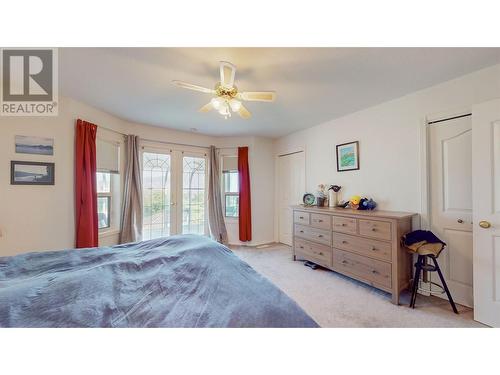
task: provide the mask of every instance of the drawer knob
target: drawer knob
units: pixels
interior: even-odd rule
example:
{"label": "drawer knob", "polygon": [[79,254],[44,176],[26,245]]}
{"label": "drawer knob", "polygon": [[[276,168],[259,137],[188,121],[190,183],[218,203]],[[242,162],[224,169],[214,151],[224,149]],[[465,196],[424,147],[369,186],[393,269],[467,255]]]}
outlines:
{"label": "drawer knob", "polygon": [[371,250],[374,251],[378,250],[375,248],[377,247],[372,246]]}
{"label": "drawer knob", "polygon": [[342,244],[347,244],[348,243],[345,239],[344,241],[343,239]]}
{"label": "drawer knob", "polygon": [[299,219],[304,219],[304,217],[302,216],[300,216]]}
{"label": "drawer knob", "polygon": [[324,236],[320,234],[320,235],[317,236],[320,238],[322,238]]}
{"label": "drawer knob", "polygon": [[347,264],[348,263],[345,259],[344,261],[343,259],[342,264]]}
{"label": "drawer knob", "polygon": [[299,249],[304,249],[304,247],[302,246],[298,246],[301,248]]}
{"label": "drawer knob", "polygon": [[321,252],[319,252],[319,255],[323,256],[324,254]]}
{"label": "drawer knob", "polygon": [[377,229],[375,228],[371,228],[371,229],[374,233]]}
{"label": "drawer knob", "polygon": [[378,274],[379,272],[376,270],[372,270],[373,275],[374,274]]}
{"label": "drawer knob", "polygon": [[342,223],[341,226],[344,227],[347,225],[344,223]]}
{"label": "drawer knob", "polygon": [[318,219],[319,224],[320,223],[324,221],[322,219]]}
{"label": "drawer knob", "polygon": [[304,231],[302,230],[300,230],[300,233],[304,233]]}

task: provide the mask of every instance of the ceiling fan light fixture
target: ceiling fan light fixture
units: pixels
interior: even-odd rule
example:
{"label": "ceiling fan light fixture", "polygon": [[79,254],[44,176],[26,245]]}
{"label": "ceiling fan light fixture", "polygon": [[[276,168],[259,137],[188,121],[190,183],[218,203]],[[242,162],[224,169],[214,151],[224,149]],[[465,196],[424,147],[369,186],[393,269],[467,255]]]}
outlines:
{"label": "ceiling fan light fixture", "polygon": [[210,101],[199,109],[199,112],[204,113],[215,110],[226,119],[233,113],[237,113],[241,118],[246,119],[251,118],[251,114],[241,101],[273,102],[276,97],[275,92],[271,91],[263,92],[259,91],[255,92],[240,92],[234,83],[236,66],[228,62],[220,61],[220,81],[216,84],[214,89],[211,89],[181,81],[175,80],[173,82],[176,86],[187,89],[214,95]]}
{"label": "ceiling fan light fixture", "polygon": [[222,106],[224,103],[224,99],[223,99],[219,97],[215,97],[211,99],[212,106],[217,110],[219,110]]}
{"label": "ceiling fan light fixture", "polygon": [[242,104],[239,100],[232,98],[229,102],[230,107],[233,112],[238,112],[240,109]]}
{"label": "ceiling fan light fixture", "polygon": [[231,117],[231,113],[228,106],[227,102],[224,102],[220,107],[218,110],[219,113],[226,118],[229,117]]}

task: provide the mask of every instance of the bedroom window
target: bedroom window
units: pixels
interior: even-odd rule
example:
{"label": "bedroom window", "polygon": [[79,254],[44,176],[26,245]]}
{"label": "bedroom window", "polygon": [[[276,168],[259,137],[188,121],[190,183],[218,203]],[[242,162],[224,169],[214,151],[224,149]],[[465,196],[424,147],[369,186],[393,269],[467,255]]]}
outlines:
{"label": "bedroom window", "polygon": [[143,239],[147,240],[171,235],[171,158],[170,154],[143,152],[143,200],[144,204],[143,213]]}
{"label": "bedroom window", "polygon": [[111,173],[97,172],[96,177],[97,189],[98,199],[97,197],[98,215],[98,228],[101,229],[109,228],[111,225],[111,192]]}
{"label": "bedroom window", "polygon": [[98,223],[98,227],[100,231],[100,235],[106,235],[119,230],[120,216],[120,206],[121,202],[120,193],[120,187],[121,183],[120,178],[120,141],[104,137],[100,138],[98,137],[96,141],[96,153],[97,171],[96,176]]}
{"label": "bedroom window", "polygon": [[230,218],[238,218],[239,214],[239,192],[238,169],[238,160],[237,156],[231,155],[222,156],[222,191],[225,217]]}
{"label": "bedroom window", "polygon": [[227,217],[238,217],[239,205],[239,199],[238,176],[238,171],[223,171],[223,185],[224,193],[225,215]]}
{"label": "bedroom window", "polygon": [[152,146],[146,146],[142,153],[143,189],[143,239],[147,240],[179,234],[193,234],[206,235],[208,231],[207,219],[206,215],[207,199],[206,181],[207,177],[207,164],[206,155],[193,151],[172,149],[163,151],[160,147]]}
{"label": "bedroom window", "polygon": [[182,234],[197,234],[204,235],[206,231],[205,213],[206,201],[205,183],[206,177],[206,161],[205,157],[187,156],[183,156],[183,176],[182,199]]}

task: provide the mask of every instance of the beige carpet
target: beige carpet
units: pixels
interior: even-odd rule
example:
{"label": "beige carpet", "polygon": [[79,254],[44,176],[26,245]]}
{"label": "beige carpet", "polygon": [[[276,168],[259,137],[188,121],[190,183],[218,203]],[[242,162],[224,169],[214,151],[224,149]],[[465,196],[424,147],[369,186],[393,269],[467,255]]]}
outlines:
{"label": "beige carpet", "polygon": [[291,247],[279,244],[263,249],[259,249],[248,247],[233,247],[233,251],[256,270],[270,280],[294,300],[322,327],[485,327],[473,320],[473,311],[469,308],[458,305],[459,315],[453,313],[448,301],[435,297],[418,296],[416,308],[411,310],[408,306],[409,294],[405,293],[402,297],[400,306],[393,305],[390,301],[390,295],[362,283],[328,270],[322,269],[313,270],[304,266],[302,262],[292,260]]}

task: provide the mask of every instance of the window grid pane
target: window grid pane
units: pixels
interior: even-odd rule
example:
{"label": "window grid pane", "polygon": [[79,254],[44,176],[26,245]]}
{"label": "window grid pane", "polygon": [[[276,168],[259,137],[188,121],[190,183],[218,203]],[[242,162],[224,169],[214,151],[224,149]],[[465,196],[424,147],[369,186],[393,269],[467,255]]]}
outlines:
{"label": "window grid pane", "polygon": [[231,195],[227,194],[225,197],[225,216],[228,217],[238,217],[239,215],[239,195]]}
{"label": "window grid pane", "polygon": [[98,197],[97,201],[98,205],[98,229],[109,228],[110,226],[110,198],[111,197],[108,196],[104,197]]}
{"label": "window grid pane", "polygon": [[182,234],[205,234],[205,177],[206,165],[205,158],[197,157],[183,157],[183,182],[182,211],[183,215],[182,220]]}
{"label": "window grid pane", "polygon": [[109,173],[105,173],[97,172],[96,174],[96,178],[97,192],[100,193],[110,193],[111,191],[111,174]]}
{"label": "window grid pane", "polygon": [[170,155],[144,152],[143,157],[143,200],[144,204],[143,213],[143,239],[146,240],[162,237],[170,235],[171,230],[170,225],[170,211],[171,205],[170,198],[171,184],[170,180],[171,176],[171,162]]}
{"label": "window grid pane", "polygon": [[236,171],[225,171],[224,173],[223,171],[224,181],[224,191],[227,193],[238,193],[239,191],[238,172]]}

